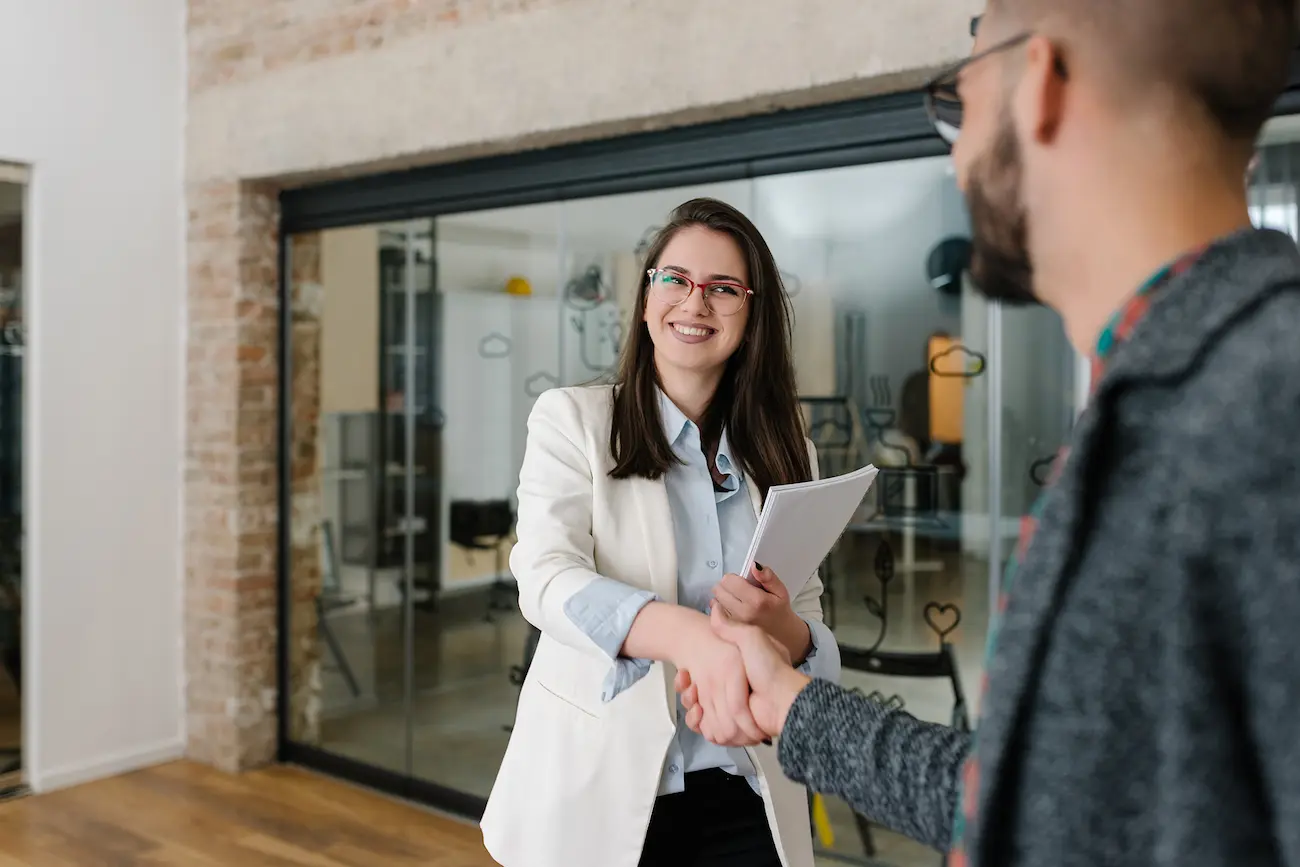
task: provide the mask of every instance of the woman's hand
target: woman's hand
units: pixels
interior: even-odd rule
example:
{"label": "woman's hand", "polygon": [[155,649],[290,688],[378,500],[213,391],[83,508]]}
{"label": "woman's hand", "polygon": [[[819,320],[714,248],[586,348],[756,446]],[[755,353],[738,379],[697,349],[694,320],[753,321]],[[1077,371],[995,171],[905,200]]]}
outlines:
{"label": "woman's hand", "polygon": [[[778,736],[782,730],[790,707],[801,690],[809,683],[810,679],[793,669],[782,645],[758,627],[729,622],[719,607],[715,607],[710,619],[715,635],[740,649],[751,691],[749,698],[750,716],[768,737]],[[700,703],[698,688],[687,671],[678,671],[675,681],[675,690],[680,693],[688,727],[715,743],[725,746],[748,746],[759,742],[747,737],[738,740],[719,733],[720,726],[709,710]]]}
{"label": "woman's hand", "polygon": [[758,586],[735,574],[726,574],[714,590],[714,598],[731,620],[737,623],[756,625],[782,644],[791,659],[800,665],[812,650],[812,638],[808,624],[793,611],[789,594],[783,583],[773,571],[756,564],[751,576]]}
{"label": "woman's hand", "polygon": [[765,738],[763,731],[755,721],[750,710],[750,687],[740,649],[717,634],[707,618],[699,618],[681,635],[673,661],[678,670],[678,677],[687,680],[694,688],[692,699],[709,722],[704,736],[716,743],[757,743]]}

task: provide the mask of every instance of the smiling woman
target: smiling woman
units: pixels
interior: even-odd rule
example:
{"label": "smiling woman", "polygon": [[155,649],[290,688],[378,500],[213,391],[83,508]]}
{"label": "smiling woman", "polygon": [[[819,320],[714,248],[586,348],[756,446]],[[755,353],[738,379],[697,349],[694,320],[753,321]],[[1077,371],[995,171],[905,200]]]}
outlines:
{"label": "smiling woman", "polygon": [[[737,209],[715,198],[695,198],[677,207],[649,245],[633,309],[635,318],[612,384],[549,390],[539,398],[531,414],[518,494],[517,542],[510,558],[524,616],[542,633],[519,700],[515,727],[482,822],[487,849],[505,867],[655,867],[690,859],[701,866],[812,867],[806,792],[779,773],[770,748],[735,750],[714,746],[678,723],[684,716],[666,700],[673,672],[689,671],[705,703],[739,712],[737,727],[757,729],[746,712],[748,688],[734,648],[714,636],[705,612],[721,604],[734,618],[759,625],[785,648],[791,661],[811,675],[838,680],[839,648],[822,619],[822,582],[814,576],[793,600],[771,570],[740,577],[763,499],[771,485],[809,480],[816,470],[804,435],[792,360],[790,307],[773,254],[753,223]],[[544,785],[552,797],[534,797]]]}

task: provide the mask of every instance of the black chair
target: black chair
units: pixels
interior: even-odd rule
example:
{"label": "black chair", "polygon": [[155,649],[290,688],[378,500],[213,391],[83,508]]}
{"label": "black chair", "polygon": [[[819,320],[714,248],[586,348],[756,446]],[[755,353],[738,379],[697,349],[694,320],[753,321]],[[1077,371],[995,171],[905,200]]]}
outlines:
{"label": "black chair", "polygon": [[493,551],[495,568],[493,583],[489,592],[489,604],[485,617],[490,623],[494,611],[508,611],[514,608],[512,587],[506,577],[506,569],[502,548],[513,532],[515,516],[509,500],[457,500],[450,503],[449,536],[452,543],[469,551]]}

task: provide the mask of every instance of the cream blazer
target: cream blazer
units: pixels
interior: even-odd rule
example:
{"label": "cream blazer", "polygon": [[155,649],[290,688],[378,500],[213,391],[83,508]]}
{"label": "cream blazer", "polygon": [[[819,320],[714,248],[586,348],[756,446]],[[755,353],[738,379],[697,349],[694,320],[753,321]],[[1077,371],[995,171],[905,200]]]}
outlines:
{"label": "cream blazer", "polygon": [[[610,386],[552,389],[540,395],[530,416],[518,491],[518,540],[510,558],[524,617],[543,633],[518,700],[516,723],[480,824],[487,850],[502,867],[637,867],[670,742],[677,728],[674,668],[657,662],[647,676],[606,704],[600,694],[612,661],[565,616],[565,602],[600,574],[655,593],[668,603],[677,601],[676,547],[668,497],[663,481],[611,479],[612,459],[608,448],[612,403]],[[814,867],[807,790],[783,776],[774,747],[759,746],[748,750],[759,777],[768,819],[785,867]],[[792,603],[797,613],[821,621],[821,580],[815,575]],[[757,489],[748,485],[756,514],[760,507]]]}

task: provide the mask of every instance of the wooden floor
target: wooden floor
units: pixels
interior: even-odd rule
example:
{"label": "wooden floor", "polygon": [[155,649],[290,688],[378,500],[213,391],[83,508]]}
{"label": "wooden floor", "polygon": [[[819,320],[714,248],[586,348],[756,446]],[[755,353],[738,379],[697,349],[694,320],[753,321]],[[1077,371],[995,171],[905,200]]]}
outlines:
{"label": "wooden floor", "polygon": [[0,867],[133,867],[137,865],[195,865],[199,867],[363,867],[420,865],[424,867],[492,867],[492,861],[483,849],[478,829],[394,800],[292,768],[273,768],[234,777],[184,761],[50,794],[0,803]]}

